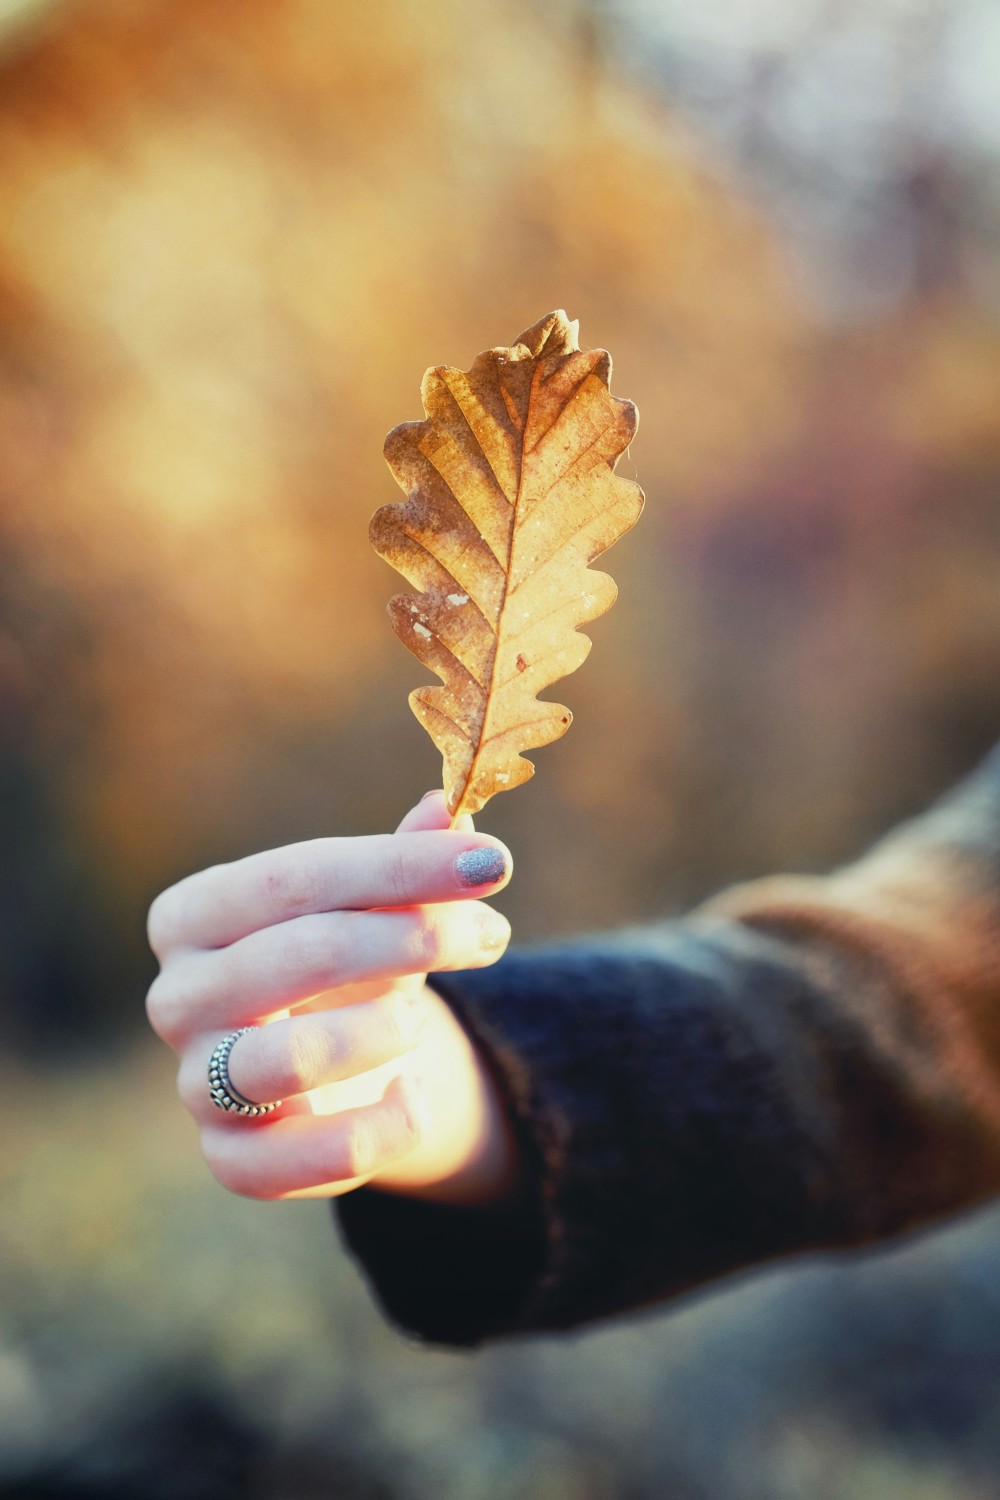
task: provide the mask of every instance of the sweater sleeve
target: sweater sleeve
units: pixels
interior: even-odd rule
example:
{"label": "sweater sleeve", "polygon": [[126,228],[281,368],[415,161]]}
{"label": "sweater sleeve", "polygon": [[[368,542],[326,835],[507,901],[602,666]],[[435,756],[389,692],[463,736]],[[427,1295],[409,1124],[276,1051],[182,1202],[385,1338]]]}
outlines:
{"label": "sweater sleeve", "polygon": [[749,883],[718,896],[683,921],[512,955],[490,969],[436,976],[433,982],[473,1037],[504,1096],[522,1146],[526,1186],[519,1202],[496,1209],[447,1208],[367,1188],[335,1201],[341,1229],[388,1315],[417,1338],[467,1347],[498,1336],[566,1328],[665,1300],[778,1257],[867,1245],[972,1206],[1000,1191],[1000,747],[977,773],[923,817],[898,829],[861,861],[826,878],[786,877]]}

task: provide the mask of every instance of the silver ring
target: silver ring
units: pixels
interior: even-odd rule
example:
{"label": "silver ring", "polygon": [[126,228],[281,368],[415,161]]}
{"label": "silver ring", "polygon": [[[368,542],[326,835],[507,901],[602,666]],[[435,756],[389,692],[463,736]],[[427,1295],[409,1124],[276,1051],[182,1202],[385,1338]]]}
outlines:
{"label": "silver ring", "polygon": [[283,1101],[279,1100],[261,1104],[246,1098],[232,1085],[228,1071],[229,1056],[235,1044],[240,1037],[260,1029],[255,1026],[247,1026],[229,1033],[216,1047],[211,1056],[208,1071],[209,1091],[213,1103],[222,1110],[248,1117],[265,1115],[277,1109]]}

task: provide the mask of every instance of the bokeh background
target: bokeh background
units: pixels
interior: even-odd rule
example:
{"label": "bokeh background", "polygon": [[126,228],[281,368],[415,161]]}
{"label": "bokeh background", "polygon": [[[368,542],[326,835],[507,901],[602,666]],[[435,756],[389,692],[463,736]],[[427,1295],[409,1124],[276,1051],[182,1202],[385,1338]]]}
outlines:
{"label": "bokeh background", "polygon": [[991,0],[379,0],[0,0],[0,1297],[0,1491],[11,1496],[471,1500],[983,1500],[1000,1492],[1000,1217],[991,1211],[875,1256],[781,1268],[664,1314],[465,1356],[416,1349],[383,1324],[319,1205],[258,1205],[229,1198],[210,1180],[173,1092],[170,1056],[144,1029],[144,910],[159,888],[199,866],[311,834],[386,830],[438,776],[437,757],[404,702],[422,672],[391,634],[382,607],[396,583],[365,541],[369,514],[397,494],[380,453],[387,428],[419,415],[418,381],[428,363],[460,364],[560,306],[615,357],[614,389],[640,405],[641,431],[621,469],[647,490],[645,518],[608,560],[622,593],[565,696],[577,719],[567,740],[538,754],[539,776],[480,820],[514,848],[518,875],[501,902],[520,942],[676,912],[735,878],[842,862],[969,769],[1000,732],[1000,17]]}

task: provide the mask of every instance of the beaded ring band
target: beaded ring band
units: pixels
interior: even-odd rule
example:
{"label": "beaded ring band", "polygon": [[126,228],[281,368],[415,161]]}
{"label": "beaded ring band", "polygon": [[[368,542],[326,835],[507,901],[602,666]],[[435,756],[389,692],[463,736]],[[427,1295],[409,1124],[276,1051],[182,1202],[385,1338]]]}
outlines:
{"label": "beaded ring band", "polygon": [[216,1047],[211,1056],[208,1071],[209,1092],[213,1103],[223,1111],[250,1117],[265,1115],[277,1109],[283,1101],[279,1100],[261,1104],[246,1098],[232,1085],[228,1071],[229,1055],[239,1038],[260,1028],[248,1026],[229,1033]]}

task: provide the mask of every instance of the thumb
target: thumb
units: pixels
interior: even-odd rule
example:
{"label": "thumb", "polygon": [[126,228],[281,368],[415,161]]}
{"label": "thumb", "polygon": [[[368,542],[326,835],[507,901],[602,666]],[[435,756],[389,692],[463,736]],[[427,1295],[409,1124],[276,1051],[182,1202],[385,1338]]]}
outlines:
{"label": "thumb", "polygon": [[[415,807],[410,810],[396,829],[397,833],[444,830],[451,826],[451,819],[447,807],[444,791],[436,789],[427,793]],[[472,817],[467,814],[462,814],[455,824],[455,830],[466,833],[475,831]]]}

